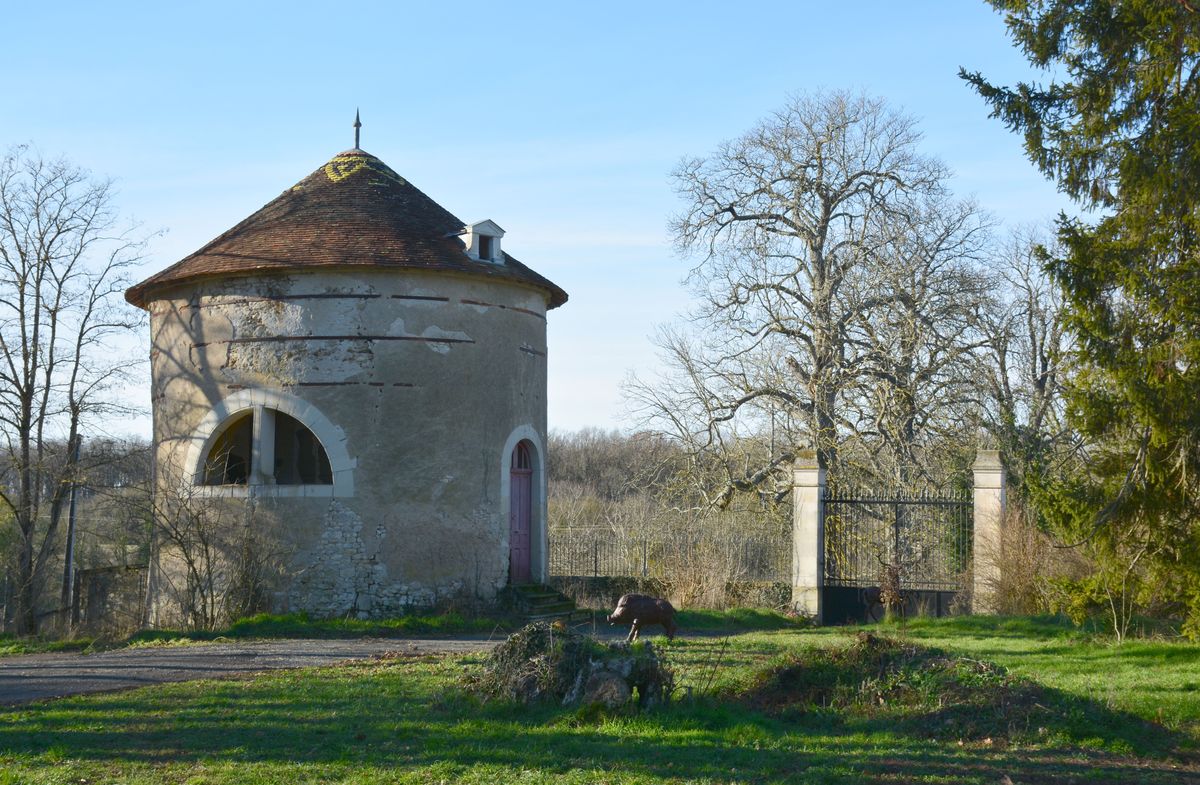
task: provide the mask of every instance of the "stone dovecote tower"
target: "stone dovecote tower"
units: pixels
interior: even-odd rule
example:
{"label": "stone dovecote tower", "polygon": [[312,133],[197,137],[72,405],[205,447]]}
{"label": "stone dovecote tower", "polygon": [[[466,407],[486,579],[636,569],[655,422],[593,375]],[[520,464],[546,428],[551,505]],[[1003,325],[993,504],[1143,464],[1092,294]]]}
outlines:
{"label": "stone dovecote tower", "polygon": [[[490,219],[467,225],[376,158],[356,147],[335,157],[273,201],[190,256],[127,290],[126,299],[150,313],[153,422],[159,516],[168,524],[219,530],[218,592],[250,586],[259,606],[325,616],[394,614],[463,595],[488,601],[506,584],[544,580],[547,572],[545,479],[547,312],[567,301],[566,292],[507,254],[503,230]],[[194,609],[196,575],[189,575],[186,539],[160,526],[151,578],[152,621],[171,624]]]}

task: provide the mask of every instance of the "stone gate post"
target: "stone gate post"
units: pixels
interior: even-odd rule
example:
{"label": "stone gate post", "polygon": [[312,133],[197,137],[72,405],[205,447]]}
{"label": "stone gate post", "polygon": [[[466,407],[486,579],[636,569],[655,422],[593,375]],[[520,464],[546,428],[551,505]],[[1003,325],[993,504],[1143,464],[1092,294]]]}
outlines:
{"label": "stone gate post", "polygon": [[1001,534],[1006,504],[1006,487],[1003,467],[997,450],[979,450],[973,467],[974,479],[973,506],[973,544],[972,613],[990,613],[995,611],[993,600],[995,583],[999,576],[999,561]]}
{"label": "stone gate post", "polygon": [[815,453],[805,452],[797,458],[793,467],[793,543],[792,566],[792,607],[798,612],[811,617],[819,624],[823,622],[822,592],[824,560],[824,535],[823,502],[826,485],[826,471],[818,465]]}

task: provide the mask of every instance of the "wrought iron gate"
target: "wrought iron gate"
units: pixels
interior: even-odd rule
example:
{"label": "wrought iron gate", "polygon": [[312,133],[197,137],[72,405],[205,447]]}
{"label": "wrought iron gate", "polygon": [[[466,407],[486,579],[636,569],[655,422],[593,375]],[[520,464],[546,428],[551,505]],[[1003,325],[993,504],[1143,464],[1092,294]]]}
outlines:
{"label": "wrought iron gate", "polygon": [[905,592],[953,593],[960,590],[969,564],[972,535],[972,503],[966,494],[898,494],[880,495],[844,493],[828,490],[824,498],[824,587],[862,589],[879,586],[881,570],[890,566],[898,568],[901,588]]}

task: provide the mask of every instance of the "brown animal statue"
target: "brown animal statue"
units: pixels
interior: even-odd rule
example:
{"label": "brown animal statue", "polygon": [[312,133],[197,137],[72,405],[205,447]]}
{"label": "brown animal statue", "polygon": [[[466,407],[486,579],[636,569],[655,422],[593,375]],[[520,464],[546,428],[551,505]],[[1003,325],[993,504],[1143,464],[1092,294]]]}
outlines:
{"label": "brown animal statue", "polygon": [[640,629],[645,626],[658,624],[663,627],[669,640],[673,640],[677,627],[674,620],[675,608],[666,600],[638,594],[627,594],[620,597],[612,614],[607,617],[610,625],[630,625],[631,629],[627,641],[631,642],[637,639]]}

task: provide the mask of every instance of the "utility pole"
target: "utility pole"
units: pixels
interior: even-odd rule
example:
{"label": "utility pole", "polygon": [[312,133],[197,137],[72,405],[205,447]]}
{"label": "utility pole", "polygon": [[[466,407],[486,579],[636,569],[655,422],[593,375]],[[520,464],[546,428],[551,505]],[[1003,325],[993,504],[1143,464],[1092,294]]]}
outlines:
{"label": "utility pole", "polygon": [[77,434],[70,448],[73,452],[69,496],[68,523],[61,603],[63,610],[63,618],[68,624],[69,630],[73,631],[78,623],[78,606],[75,600],[76,585],[74,560],[76,527],[77,495],[78,484],[76,479],[80,458],[80,448],[82,437]]}

